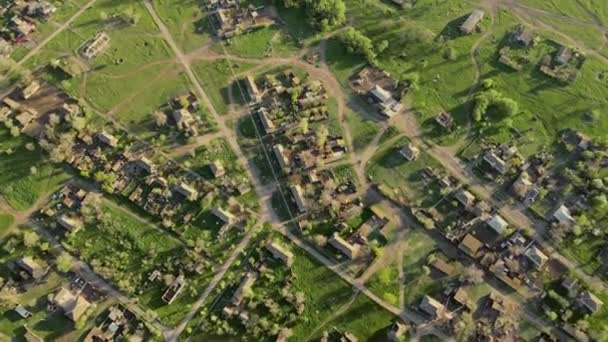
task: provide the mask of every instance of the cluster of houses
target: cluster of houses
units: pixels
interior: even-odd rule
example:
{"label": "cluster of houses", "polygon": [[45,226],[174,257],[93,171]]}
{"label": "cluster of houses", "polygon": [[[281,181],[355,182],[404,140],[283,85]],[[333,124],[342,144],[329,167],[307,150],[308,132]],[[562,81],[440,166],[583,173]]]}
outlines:
{"label": "cluster of houses", "polygon": [[367,97],[369,103],[374,104],[378,109],[379,113],[388,118],[398,115],[404,109],[399,99],[401,96],[401,88],[398,82],[391,77],[387,72],[376,67],[369,66],[364,68],[356,74],[351,83],[352,87],[360,94]]}
{"label": "cluster of houses", "polygon": [[28,131],[28,127],[31,128],[30,124],[39,116],[37,110],[21,102],[31,98],[40,90],[41,85],[38,81],[33,81],[20,89],[18,93],[11,97],[9,96],[5,97],[2,101],[0,109],[0,122],[3,122],[5,126],[13,128],[14,127],[18,128],[20,133],[24,133]]}
{"label": "cluster of houses", "polygon": [[37,25],[36,21],[46,21],[58,10],[51,2],[44,0],[11,0],[0,5],[0,16],[8,18],[6,28],[0,36],[0,54],[5,56],[9,54],[14,44],[18,44],[27,41],[35,30]]}
{"label": "cluster of houses", "polygon": [[129,341],[143,341],[149,338],[149,333],[143,324],[138,321],[135,314],[120,304],[111,306],[107,311],[107,314],[103,320],[97,325],[91,329],[84,339],[85,342],[114,341],[119,341],[128,338]]}
{"label": "cluster of houses", "polygon": [[[276,241],[267,241],[264,245],[260,261],[250,266],[250,270],[241,276],[238,285],[227,300],[222,310],[223,316],[227,319],[236,319],[245,326],[250,326],[251,322],[250,310],[255,309],[256,305],[248,305],[248,302],[252,301],[253,287],[263,274],[271,271],[271,268],[276,267],[275,261],[290,269],[294,260],[294,254],[280,243]],[[303,298],[299,299],[295,299],[291,302],[294,306],[295,311],[300,315],[304,310],[304,305]],[[289,289],[292,284],[288,282],[285,286],[285,289]],[[279,340],[281,335],[279,333]]]}
{"label": "cluster of houses", "polygon": [[179,131],[190,137],[194,137],[199,135],[199,127],[201,123],[200,117],[196,114],[200,109],[200,103],[196,96],[191,92],[172,98],[167,104],[163,111],[162,115],[164,115],[171,118],[170,123]]}
{"label": "cluster of houses", "polygon": [[212,22],[212,26],[216,31],[217,36],[227,39],[264,27],[274,24],[274,20],[262,12],[263,6],[246,5],[234,0],[210,0],[207,6],[210,18]]}
{"label": "cluster of houses", "polygon": [[[59,123],[54,122],[52,134],[40,127],[49,127],[48,116],[39,115],[18,102],[14,98],[28,99],[39,91],[40,85],[37,81],[33,81],[2,100],[3,106],[0,111],[6,126],[9,121],[25,131],[31,125],[36,127],[30,135],[50,146],[51,153],[54,146],[63,143],[57,139],[63,133],[75,135],[65,156],[65,162],[72,166],[83,176],[94,178],[101,183],[103,191],[124,196],[150,214],[163,220],[166,227],[171,228],[178,223],[187,223],[194,218],[185,207],[208,196],[213,196],[218,187],[171,161],[160,164],[154,162],[155,155],[153,151],[132,139],[123,132],[114,132],[104,129],[93,132],[91,128],[77,132],[65,121],[81,115],[79,105],[65,103],[53,111]],[[231,227],[246,218],[245,209],[239,205],[228,208],[215,208],[214,213],[226,228]],[[197,109],[198,103],[193,94],[171,100],[172,107],[190,111]],[[250,187],[232,182],[221,183],[221,195],[237,195],[249,191]],[[57,223],[71,232],[80,228],[76,214],[57,215]],[[222,179],[226,171],[219,161],[215,161],[210,166],[215,177]],[[73,199],[72,194],[64,193],[65,199]],[[71,210],[77,212],[78,207],[67,207]],[[85,198],[76,198],[80,204]]]}
{"label": "cluster of houses", "polygon": [[570,47],[563,45],[561,45],[552,57],[548,56],[542,59],[539,65],[539,70],[546,75],[565,83],[570,83],[576,80],[579,71],[583,64],[585,57],[578,51]]}

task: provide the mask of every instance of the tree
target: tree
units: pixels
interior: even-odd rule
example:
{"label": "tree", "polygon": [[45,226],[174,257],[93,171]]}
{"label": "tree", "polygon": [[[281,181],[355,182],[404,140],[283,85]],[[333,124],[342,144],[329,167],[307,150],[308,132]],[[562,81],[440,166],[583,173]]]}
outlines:
{"label": "tree", "polygon": [[72,269],[73,265],[73,261],[71,256],[67,253],[63,252],[57,258],[57,269],[61,272],[66,273],[70,271]]}
{"label": "tree", "polygon": [[327,142],[327,138],[329,134],[329,132],[326,126],[322,125],[316,133],[316,143],[319,148],[322,148],[325,144]]}
{"label": "tree", "polygon": [[309,17],[312,22],[312,25],[323,31],[328,31],[343,24],[346,20],[346,7],[343,0],[306,0],[306,10]]}
{"label": "tree", "polygon": [[389,46],[389,44],[388,40],[382,40],[381,42],[377,44],[376,49],[377,53],[380,54],[386,50]]}
{"label": "tree", "polygon": [[154,111],[152,114],[152,116],[155,122],[156,126],[161,127],[167,124],[167,115],[161,111]]}
{"label": "tree", "polygon": [[38,245],[40,238],[38,234],[36,232],[32,231],[26,231],[23,236],[23,240],[25,245],[30,248],[35,246]]}
{"label": "tree", "polygon": [[346,45],[348,51],[358,53],[364,55],[370,63],[375,63],[376,55],[373,44],[370,38],[369,38],[359,31],[352,27],[348,27],[348,28],[338,34],[338,38]]}

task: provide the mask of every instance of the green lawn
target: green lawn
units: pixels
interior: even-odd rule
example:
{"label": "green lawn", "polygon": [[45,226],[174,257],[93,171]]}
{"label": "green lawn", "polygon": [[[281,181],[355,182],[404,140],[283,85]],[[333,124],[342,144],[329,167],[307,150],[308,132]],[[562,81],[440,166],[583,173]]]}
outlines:
{"label": "green lawn", "polygon": [[380,131],[377,123],[373,120],[367,118],[363,118],[361,114],[350,111],[347,111],[346,120],[352,134],[353,144],[355,151],[360,151],[366,148],[373,139]]}

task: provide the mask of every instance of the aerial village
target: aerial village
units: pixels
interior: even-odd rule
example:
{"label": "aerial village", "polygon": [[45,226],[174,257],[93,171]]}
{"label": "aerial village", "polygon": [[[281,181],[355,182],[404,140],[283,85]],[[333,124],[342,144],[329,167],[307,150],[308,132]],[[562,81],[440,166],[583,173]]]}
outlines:
{"label": "aerial village", "polygon": [[[24,322],[42,317],[61,317],[68,339],[90,341],[136,341],[216,338],[285,341],[290,340],[361,341],[356,325],[335,323],[333,314],[319,319],[333,322],[307,326],[309,316],[325,308],[305,291],[331,281],[317,278],[314,284],[301,285],[303,263],[313,264],[310,271],[324,269],[349,290],[327,295],[338,298],[348,291],[350,305],[361,297],[392,314],[374,338],[389,341],[419,340],[428,333],[439,338],[478,341],[600,341],[591,328],[605,317],[604,281],[608,278],[608,236],[603,228],[608,210],[606,171],[608,167],[607,141],[588,136],[575,127],[560,130],[554,148],[529,152],[529,132],[510,126],[508,139],[492,139],[483,122],[493,106],[509,111],[510,103],[487,79],[471,95],[470,123],[480,135],[453,160],[432,140],[398,133],[382,142],[393,145],[364,160],[355,152],[350,134],[334,106],[336,89],[304,68],[287,65],[234,74],[230,88],[244,99],[223,119],[212,114],[213,102],[197,87],[174,92],[146,116],[145,133],[135,133],[37,73],[13,85],[0,101],[0,122],[11,137],[31,140],[23,149],[38,153],[69,175],[25,212],[20,232],[1,236],[0,308],[12,318],[16,340],[37,341],[53,340],[61,336],[37,336],[38,327]],[[498,66],[518,75],[531,68],[564,86],[578,81],[587,62],[582,50],[540,36],[532,28],[519,23],[502,36],[492,57]],[[353,71],[342,85],[358,104],[386,130],[411,112],[406,102],[419,85],[368,61]],[[210,20],[211,32],[224,50],[235,39],[280,24],[266,7],[226,0],[212,0],[196,8]],[[58,10],[53,2],[19,0],[0,7],[0,14],[9,19],[0,37],[0,54],[8,56]],[[113,48],[112,31],[98,31],[85,39],[75,52],[48,65],[73,78],[95,71],[92,62]],[[481,37],[489,22],[487,8],[477,7],[457,21],[455,37]],[[436,137],[460,134],[464,125],[456,112],[440,109],[425,122]],[[215,141],[207,136],[238,129],[245,121],[254,131],[249,140],[224,136]],[[375,171],[366,163],[393,169],[405,189]],[[564,248],[587,249],[594,255],[585,265]],[[523,321],[539,331],[533,340],[520,337]],[[416,8],[416,1],[391,0],[398,9]],[[396,253],[400,267],[383,274],[383,270]],[[341,315],[339,301],[325,298],[329,310]],[[388,292],[389,284],[399,284],[399,297]],[[406,267],[408,251],[421,256]],[[242,159],[250,147],[258,159]],[[409,235],[431,243],[418,247]],[[26,301],[32,292],[45,294]],[[319,54],[309,68],[318,68]],[[305,326],[307,340],[297,332]],[[188,152],[176,157],[172,149]],[[221,154],[230,150],[229,162]]]}

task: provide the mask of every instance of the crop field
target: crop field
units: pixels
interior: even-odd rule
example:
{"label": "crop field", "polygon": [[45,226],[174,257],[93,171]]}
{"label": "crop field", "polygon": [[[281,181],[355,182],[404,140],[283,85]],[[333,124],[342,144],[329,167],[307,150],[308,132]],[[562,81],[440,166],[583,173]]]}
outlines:
{"label": "crop field", "polygon": [[425,167],[439,168],[439,163],[428,154],[422,151],[417,159],[413,161],[407,161],[398,151],[408,142],[408,138],[403,137],[388,145],[381,146],[369,162],[366,168],[366,174],[376,183],[385,185],[395,190],[395,193],[404,195],[409,200],[423,206],[431,206],[441,199],[441,195],[439,185],[434,181],[429,181],[423,178],[422,173]]}

